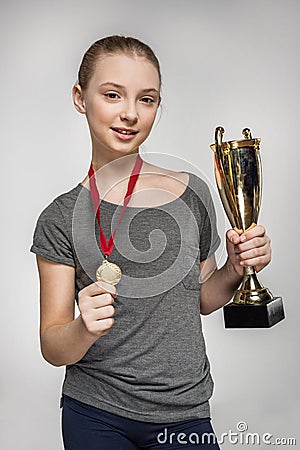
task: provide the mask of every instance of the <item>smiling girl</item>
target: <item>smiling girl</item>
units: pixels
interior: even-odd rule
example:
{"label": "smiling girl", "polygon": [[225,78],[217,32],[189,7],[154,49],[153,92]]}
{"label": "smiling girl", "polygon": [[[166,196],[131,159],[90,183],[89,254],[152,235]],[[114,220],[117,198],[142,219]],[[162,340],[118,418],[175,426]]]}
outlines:
{"label": "smiling girl", "polygon": [[[263,226],[257,226],[240,236],[232,229],[226,233],[227,262],[217,270],[214,254],[220,243],[211,196],[207,185],[193,173],[172,171],[143,161],[139,153],[139,148],[151,131],[161,100],[161,75],[158,61],[150,47],[133,37],[111,36],[95,42],[84,55],[72,93],[75,109],[86,116],[91,136],[92,150],[91,164],[85,179],[70,190],[56,197],[41,213],[36,224],[31,251],[35,253],[39,272],[41,313],[40,340],[43,357],[54,366],[67,366],[62,392],[62,429],[65,448],[70,450],[159,449],[193,448],[218,449],[210,419],[209,400],[214,389],[201,326],[201,314],[208,314],[224,306],[231,298],[242,280],[243,266],[254,266],[259,271],[270,262],[270,241]],[[79,315],[75,318],[74,298],[79,308]]]}

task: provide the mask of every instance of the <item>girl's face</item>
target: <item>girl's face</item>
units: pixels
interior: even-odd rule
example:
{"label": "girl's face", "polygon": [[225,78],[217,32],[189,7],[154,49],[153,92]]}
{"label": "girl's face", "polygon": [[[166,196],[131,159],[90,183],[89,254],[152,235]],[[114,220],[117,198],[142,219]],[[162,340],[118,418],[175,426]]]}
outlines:
{"label": "girl's face", "polygon": [[[100,151],[112,152],[120,156],[138,151],[138,147],[144,142],[151,130],[160,101],[159,88],[159,78],[157,70],[151,62],[141,57],[133,57],[117,54],[101,58],[97,64],[95,70],[86,90],[82,92],[80,87],[73,87],[73,98],[76,109],[86,115],[92,139],[93,147]],[[78,109],[78,100],[80,104],[80,109]]]}

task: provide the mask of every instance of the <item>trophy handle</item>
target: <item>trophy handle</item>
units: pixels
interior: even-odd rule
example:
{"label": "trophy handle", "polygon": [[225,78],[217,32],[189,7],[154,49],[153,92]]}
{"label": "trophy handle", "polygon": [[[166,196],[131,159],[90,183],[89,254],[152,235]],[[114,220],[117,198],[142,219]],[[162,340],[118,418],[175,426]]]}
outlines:
{"label": "trophy handle", "polygon": [[249,139],[252,140],[252,136],[251,132],[249,128],[244,128],[242,131],[242,133],[244,137],[244,139],[248,139],[247,140]]}
{"label": "trophy handle", "polygon": [[216,153],[218,157],[219,163],[222,161],[222,140],[224,132],[225,131],[223,127],[220,126],[216,128],[215,133],[215,141]]}
{"label": "trophy handle", "polygon": [[223,144],[222,140],[225,129],[221,126],[220,126],[215,129],[215,174],[220,196],[225,210],[232,227],[239,235],[243,232],[242,228],[239,229],[234,218],[239,216],[236,204],[234,200],[232,192],[232,188],[229,184],[227,179],[224,175],[226,172],[224,168],[224,158],[228,158],[230,152],[228,148],[222,149]]}

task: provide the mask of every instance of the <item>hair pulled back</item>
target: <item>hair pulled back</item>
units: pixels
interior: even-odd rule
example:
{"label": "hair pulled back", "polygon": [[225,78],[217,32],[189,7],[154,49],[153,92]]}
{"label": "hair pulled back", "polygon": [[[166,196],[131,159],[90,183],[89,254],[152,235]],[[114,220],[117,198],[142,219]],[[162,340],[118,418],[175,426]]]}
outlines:
{"label": "hair pulled back", "polygon": [[118,35],[112,35],[96,41],[88,48],[83,57],[78,73],[78,83],[84,91],[88,86],[90,80],[93,75],[98,59],[104,56],[118,54],[124,54],[128,56],[136,56],[145,58],[154,65],[158,72],[160,87],[161,85],[161,75],[159,62],[156,56],[150,47],[146,44],[135,38]]}

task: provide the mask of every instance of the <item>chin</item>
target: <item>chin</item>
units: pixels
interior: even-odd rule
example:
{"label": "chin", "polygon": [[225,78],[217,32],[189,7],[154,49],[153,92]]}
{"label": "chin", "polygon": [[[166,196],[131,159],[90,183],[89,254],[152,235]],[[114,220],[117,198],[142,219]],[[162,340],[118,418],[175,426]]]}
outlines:
{"label": "chin", "polygon": [[138,153],[138,151],[139,147],[137,146],[132,147],[122,146],[123,147],[115,148],[111,149],[115,152],[119,154],[125,155],[128,154]]}

